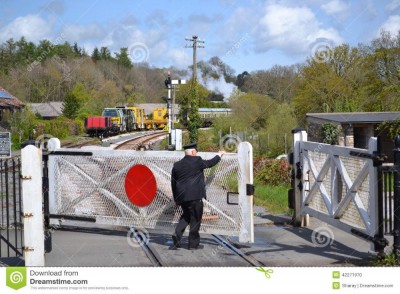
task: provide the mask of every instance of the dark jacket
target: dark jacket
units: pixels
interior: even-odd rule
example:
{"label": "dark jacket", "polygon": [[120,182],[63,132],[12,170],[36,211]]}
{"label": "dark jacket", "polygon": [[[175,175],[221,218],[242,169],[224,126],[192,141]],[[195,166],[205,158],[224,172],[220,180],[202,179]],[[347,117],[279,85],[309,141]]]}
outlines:
{"label": "dark jacket", "polygon": [[222,159],[217,154],[215,157],[209,160],[204,160],[199,156],[186,156],[182,159],[174,164],[171,175],[171,183],[174,200],[178,204],[189,201],[195,200],[199,200],[206,197],[205,183],[203,170],[214,166]]}

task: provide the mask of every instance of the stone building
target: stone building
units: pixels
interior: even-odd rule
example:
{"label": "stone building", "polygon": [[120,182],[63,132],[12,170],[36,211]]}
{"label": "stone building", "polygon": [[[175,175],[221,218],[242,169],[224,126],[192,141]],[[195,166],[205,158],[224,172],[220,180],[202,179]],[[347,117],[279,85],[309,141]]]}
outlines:
{"label": "stone building", "polygon": [[394,146],[393,139],[386,130],[378,130],[378,126],[383,122],[387,121],[400,120],[400,112],[359,112],[355,113],[306,113],[308,136],[308,141],[323,142],[321,127],[326,123],[331,123],[339,127],[339,145],[367,149],[369,138],[379,136],[381,143],[383,153],[388,156],[388,162],[393,162],[393,150]]}

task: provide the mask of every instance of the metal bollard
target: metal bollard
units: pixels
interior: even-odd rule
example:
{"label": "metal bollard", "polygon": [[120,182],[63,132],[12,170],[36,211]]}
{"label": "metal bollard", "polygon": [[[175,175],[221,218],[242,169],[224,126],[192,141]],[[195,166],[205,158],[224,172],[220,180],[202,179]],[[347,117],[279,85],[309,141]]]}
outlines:
{"label": "metal bollard", "polygon": [[393,234],[394,238],[393,247],[393,251],[398,261],[400,261],[400,137],[398,134],[395,139],[394,160],[394,170],[395,168],[394,177],[394,201],[393,205],[394,209],[394,227]]}

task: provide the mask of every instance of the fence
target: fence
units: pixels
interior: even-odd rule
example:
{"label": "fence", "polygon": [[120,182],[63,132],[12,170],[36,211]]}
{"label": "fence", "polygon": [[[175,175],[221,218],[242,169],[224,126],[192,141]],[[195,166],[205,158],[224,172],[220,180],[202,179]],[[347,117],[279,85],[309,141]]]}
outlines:
{"label": "fence", "polygon": [[21,163],[19,157],[12,157],[14,158],[0,160],[0,187],[1,203],[0,218],[1,222],[0,231],[0,257],[2,258],[21,257],[23,254],[22,250],[23,246],[23,229],[21,213],[22,204],[21,191],[21,182],[20,178],[21,172]]}

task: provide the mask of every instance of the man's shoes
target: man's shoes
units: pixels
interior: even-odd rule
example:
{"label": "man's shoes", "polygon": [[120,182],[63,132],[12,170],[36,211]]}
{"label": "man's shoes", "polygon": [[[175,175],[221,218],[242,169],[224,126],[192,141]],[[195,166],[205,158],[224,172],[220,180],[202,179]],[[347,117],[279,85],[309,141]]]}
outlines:
{"label": "man's shoes", "polygon": [[175,248],[179,248],[181,247],[180,245],[180,241],[176,235],[172,235],[172,238],[174,245]]}
{"label": "man's shoes", "polygon": [[203,249],[204,247],[204,245],[199,245],[195,247],[188,246],[188,250],[192,250]]}

